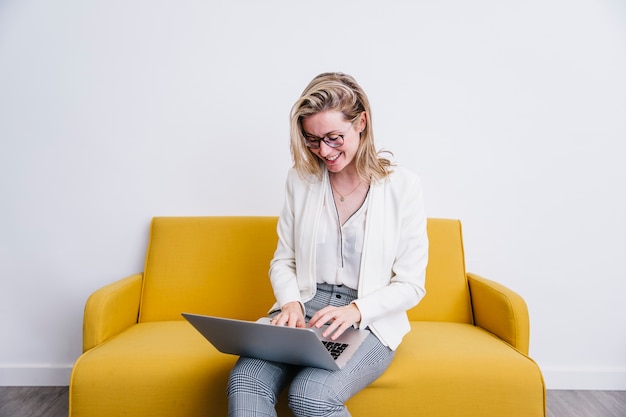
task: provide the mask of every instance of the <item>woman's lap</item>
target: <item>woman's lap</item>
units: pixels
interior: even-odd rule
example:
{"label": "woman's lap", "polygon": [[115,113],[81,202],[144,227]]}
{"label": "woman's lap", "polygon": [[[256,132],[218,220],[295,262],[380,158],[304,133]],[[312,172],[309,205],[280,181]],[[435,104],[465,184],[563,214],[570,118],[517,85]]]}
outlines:
{"label": "woman's lap", "polygon": [[[274,409],[280,391],[289,384],[289,405],[296,416],[328,415],[333,416],[350,416],[344,403],[355,394],[364,388],[380,376],[390,364],[395,353],[382,344],[371,332],[343,369],[336,371],[290,365],[249,358],[240,358],[232,370],[228,385],[229,415],[234,416],[256,415],[276,416]],[[307,316],[311,317],[316,311],[326,305],[347,304],[356,296],[354,290],[338,287],[329,286],[318,292],[312,301],[305,303]]]}
{"label": "woman's lap", "polygon": [[344,405],[347,400],[379,377],[391,363],[395,353],[381,343],[374,335],[370,334],[355,354],[342,370],[334,371],[309,367],[303,367],[243,357],[239,359],[232,370],[228,385],[229,409],[232,415],[266,415],[271,416],[279,395],[283,388],[289,384],[289,405],[296,416],[331,415],[340,416],[349,415]]}

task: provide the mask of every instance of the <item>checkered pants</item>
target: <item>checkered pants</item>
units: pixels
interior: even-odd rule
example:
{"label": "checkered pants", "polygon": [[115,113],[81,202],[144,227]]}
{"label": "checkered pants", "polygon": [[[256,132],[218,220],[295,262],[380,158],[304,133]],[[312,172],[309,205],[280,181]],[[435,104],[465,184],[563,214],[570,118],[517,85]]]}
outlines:
{"label": "checkered pants", "polygon": [[[275,407],[279,394],[285,386],[289,385],[288,398],[289,406],[295,417],[330,416],[351,416],[344,404],[347,400],[379,377],[388,367],[394,356],[394,352],[382,344],[371,332],[343,370],[333,371],[316,368],[303,367],[243,357],[237,361],[230,375],[227,390],[230,417],[257,416],[276,416]],[[356,298],[356,291],[347,287],[319,284],[315,297],[305,304],[307,319],[320,309],[328,305],[339,306],[347,305]]]}

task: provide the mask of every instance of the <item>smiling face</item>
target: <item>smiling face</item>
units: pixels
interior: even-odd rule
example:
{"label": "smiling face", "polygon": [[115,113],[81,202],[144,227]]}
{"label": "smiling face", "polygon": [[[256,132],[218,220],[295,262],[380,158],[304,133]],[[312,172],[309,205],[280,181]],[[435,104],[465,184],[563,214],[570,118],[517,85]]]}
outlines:
{"label": "smiling face", "polygon": [[343,135],[344,142],[341,146],[334,148],[327,145],[324,141],[320,141],[320,148],[309,150],[324,162],[328,170],[333,173],[338,173],[343,171],[347,167],[351,170],[355,170],[355,159],[360,141],[360,133],[365,126],[366,120],[365,112],[353,123],[347,121],[341,112],[331,110],[317,113],[307,117],[302,120],[302,127],[306,136],[312,136],[320,139],[330,136]]}

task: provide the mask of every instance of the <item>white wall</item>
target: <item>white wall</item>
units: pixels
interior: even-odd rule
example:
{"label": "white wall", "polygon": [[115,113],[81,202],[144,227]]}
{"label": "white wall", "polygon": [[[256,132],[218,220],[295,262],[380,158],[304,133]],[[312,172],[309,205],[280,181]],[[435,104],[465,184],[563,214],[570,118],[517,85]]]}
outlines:
{"label": "white wall", "polygon": [[527,300],[531,317],[531,355],[542,367],[549,388],[626,389],[626,272],[625,166],[626,108],[626,6],[619,0],[465,1],[284,1],[26,0],[4,1],[0,10],[0,385],[65,385],[74,360],[80,355],[82,310],[89,294],[100,286],[141,270],[150,218],[157,215],[277,215],[281,206],[284,177],[291,163],[288,148],[288,110],[308,81],[320,71],[339,70],[353,74],[370,94],[378,145],[393,150],[397,160],[424,177],[429,215],[463,220],[468,269],[512,287]]}

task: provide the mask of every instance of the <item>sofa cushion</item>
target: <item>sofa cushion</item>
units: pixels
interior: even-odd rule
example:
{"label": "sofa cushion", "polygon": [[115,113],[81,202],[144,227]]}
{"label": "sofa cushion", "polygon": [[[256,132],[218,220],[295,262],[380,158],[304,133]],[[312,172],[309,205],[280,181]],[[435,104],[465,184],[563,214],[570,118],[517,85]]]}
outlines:
{"label": "sofa cushion", "polygon": [[[264,315],[275,301],[268,278],[269,264],[277,243],[276,227],[277,217],[155,217],[152,222],[150,243],[147,251],[139,321],[181,320],[180,312],[189,312],[252,320]],[[411,320],[438,321],[450,321],[464,323],[473,323],[466,274],[460,221],[454,220],[429,218],[428,223],[429,247],[429,262],[426,274],[426,296],[419,305],[408,313]],[[238,301],[246,299],[245,305]]]}
{"label": "sofa cushion", "polygon": [[[543,415],[544,400],[543,383],[539,368],[528,358],[486,331],[469,324],[430,322],[413,322],[411,332],[405,337],[390,368],[375,382],[347,402],[348,408],[354,416],[429,416],[434,415],[472,417],[522,417]],[[226,387],[227,379],[236,357],[218,352],[194,329],[186,321],[139,323],[83,355],[76,364],[72,380],[73,414],[100,417],[116,415],[137,415],[190,417],[227,414]],[[279,415],[288,415],[285,392],[280,398]]]}
{"label": "sofa cushion", "polygon": [[273,302],[274,298],[268,276],[269,264],[277,244],[276,217],[156,217],[152,222],[151,237],[147,253],[139,321],[182,320],[181,313],[186,312],[252,320],[265,315]]}
{"label": "sofa cushion", "polygon": [[538,367],[533,361],[493,335],[473,325],[454,323],[428,322],[411,322],[412,330],[403,340],[391,365],[381,377],[346,403],[353,416],[377,416],[388,415],[397,416],[522,417],[543,415],[545,404],[542,375]]}
{"label": "sofa cushion", "polygon": [[466,274],[461,226],[459,220],[428,218],[427,229],[429,240],[429,258],[426,273],[426,296],[417,306],[408,312],[410,320],[419,321],[444,321],[464,323],[473,323],[470,299]]}
{"label": "sofa cushion", "polygon": [[72,409],[69,415],[76,415],[94,417],[127,416],[141,416],[162,417],[168,416],[195,417],[227,414],[226,387],[228,375],[236,360],[235,356],[222,354],[214,348],[186,321],[141,323],[137,324],[81,356],[75,365],[71,383]]}

